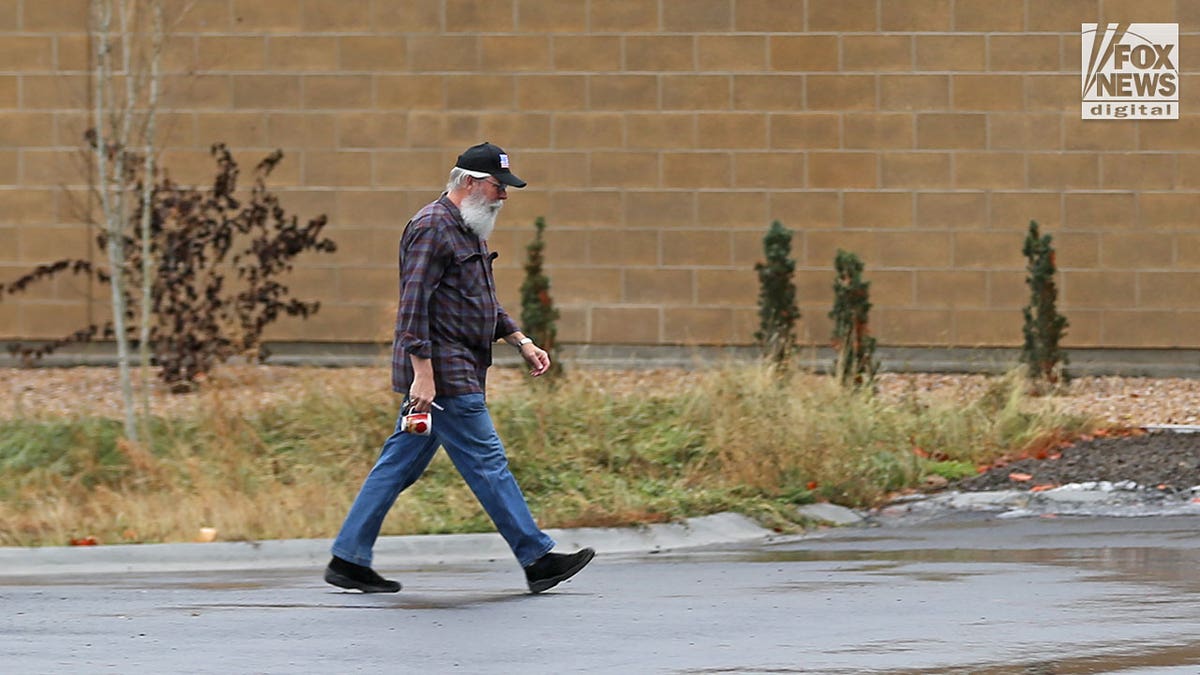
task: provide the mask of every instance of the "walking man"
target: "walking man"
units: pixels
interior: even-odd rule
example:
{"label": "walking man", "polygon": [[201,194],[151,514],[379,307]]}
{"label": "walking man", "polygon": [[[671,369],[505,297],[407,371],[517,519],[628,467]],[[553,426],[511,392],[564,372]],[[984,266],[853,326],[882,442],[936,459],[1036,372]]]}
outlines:
{"label": "walking man", "polygon": [[[333,556],[323,578],[332,585],[369,592],[399,592],[401,583],[380,577],[371,567],[374,545],[385,517],[399,494],[419,478],[441,444],[523,567],[531,593],[543,592],[578,573],[595,555],[590,547],[571,554],[552,553],[555,542],[538,527],[509,468],[505,451],[492,422],[485,400],[486,378],[493,343],[499,338],[518,349],[535,378],[550,369],[550,356],[525,336],[497,301],[492,266],[495,255],[486,246],[509,187],[522,188],[527,184],[510,171],[508,155],[499,147],[486,142],[464,150],[451,170],[445,194],[420,210],[406,225],[400,244],[400,295],[393,346],[392,387],[406,396],[394,433],[385,441],[379,458],[364,482],[331,549]],[[430,412],[433,430],[427,435],[402,432],[405,412]]]}

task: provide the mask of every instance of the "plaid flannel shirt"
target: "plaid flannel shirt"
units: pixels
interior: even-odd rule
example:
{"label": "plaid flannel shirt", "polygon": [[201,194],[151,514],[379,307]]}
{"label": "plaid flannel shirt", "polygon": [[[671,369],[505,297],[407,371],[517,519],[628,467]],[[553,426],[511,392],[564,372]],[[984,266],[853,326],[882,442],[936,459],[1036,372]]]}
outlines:
{"label": "plaid flannel shirt", "polygon": [[406,226],[400,243],[400,298],[397,312],[392,361],[392,384],[395,392],[407,393],[415,376],[409,354],[431,359],[437,394],[451,396],[485,392],[487,368],[492,364],[491,344],[519,329],[497,300],[492,265],[496,255],[465,224],[457,207],[444,195],[420,210]]}

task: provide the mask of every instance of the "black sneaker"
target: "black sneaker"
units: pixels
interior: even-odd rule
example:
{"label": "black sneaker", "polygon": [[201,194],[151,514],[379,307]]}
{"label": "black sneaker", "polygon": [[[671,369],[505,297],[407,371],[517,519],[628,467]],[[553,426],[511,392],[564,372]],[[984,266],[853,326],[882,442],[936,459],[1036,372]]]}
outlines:
{"label": "black sneaker", "polygon": [[342,588],[359,590],[365,593],[394,593],[401,590],[401,583],[385,579],[369,567],[358,565],[334,556],[327,567],[324,574],[324,580],[328,583]]}
{"label": "black sneaker", "polygon": [[593,558],[595,554],[594,550],[590,548],[585,548],[573,554],[549,553],[543,556],[533,563],[524,568],[530,592],[536,594],[545,591],[570,578],[583,569]]}

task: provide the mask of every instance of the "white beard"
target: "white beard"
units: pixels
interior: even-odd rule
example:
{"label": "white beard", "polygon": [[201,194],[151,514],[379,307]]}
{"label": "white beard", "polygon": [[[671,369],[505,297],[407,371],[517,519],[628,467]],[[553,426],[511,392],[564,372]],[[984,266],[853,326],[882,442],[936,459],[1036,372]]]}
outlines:
{"label": "white beard", "polygon": [[474,193],[463,199],[459,207],[465,223],[477,236],[481,240],[487,240],[494,229],[496,219],[503,204],[503,200],[497,200],[489,203],[482,194]]}

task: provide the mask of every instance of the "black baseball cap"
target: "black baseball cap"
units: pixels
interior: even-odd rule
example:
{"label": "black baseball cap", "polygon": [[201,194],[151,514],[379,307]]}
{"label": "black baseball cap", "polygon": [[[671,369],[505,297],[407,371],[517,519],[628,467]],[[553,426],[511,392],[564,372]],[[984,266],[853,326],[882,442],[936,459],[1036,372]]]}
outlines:
{"label": "black baseball cap", "polygon": [[486,141],[469,148],[459,155],[455,166],[464,170],[474,177],[482,178],[489,174],[506,185],[518,188],[523,188],[528,184],[510,171],[508,154],[501,148]]}

